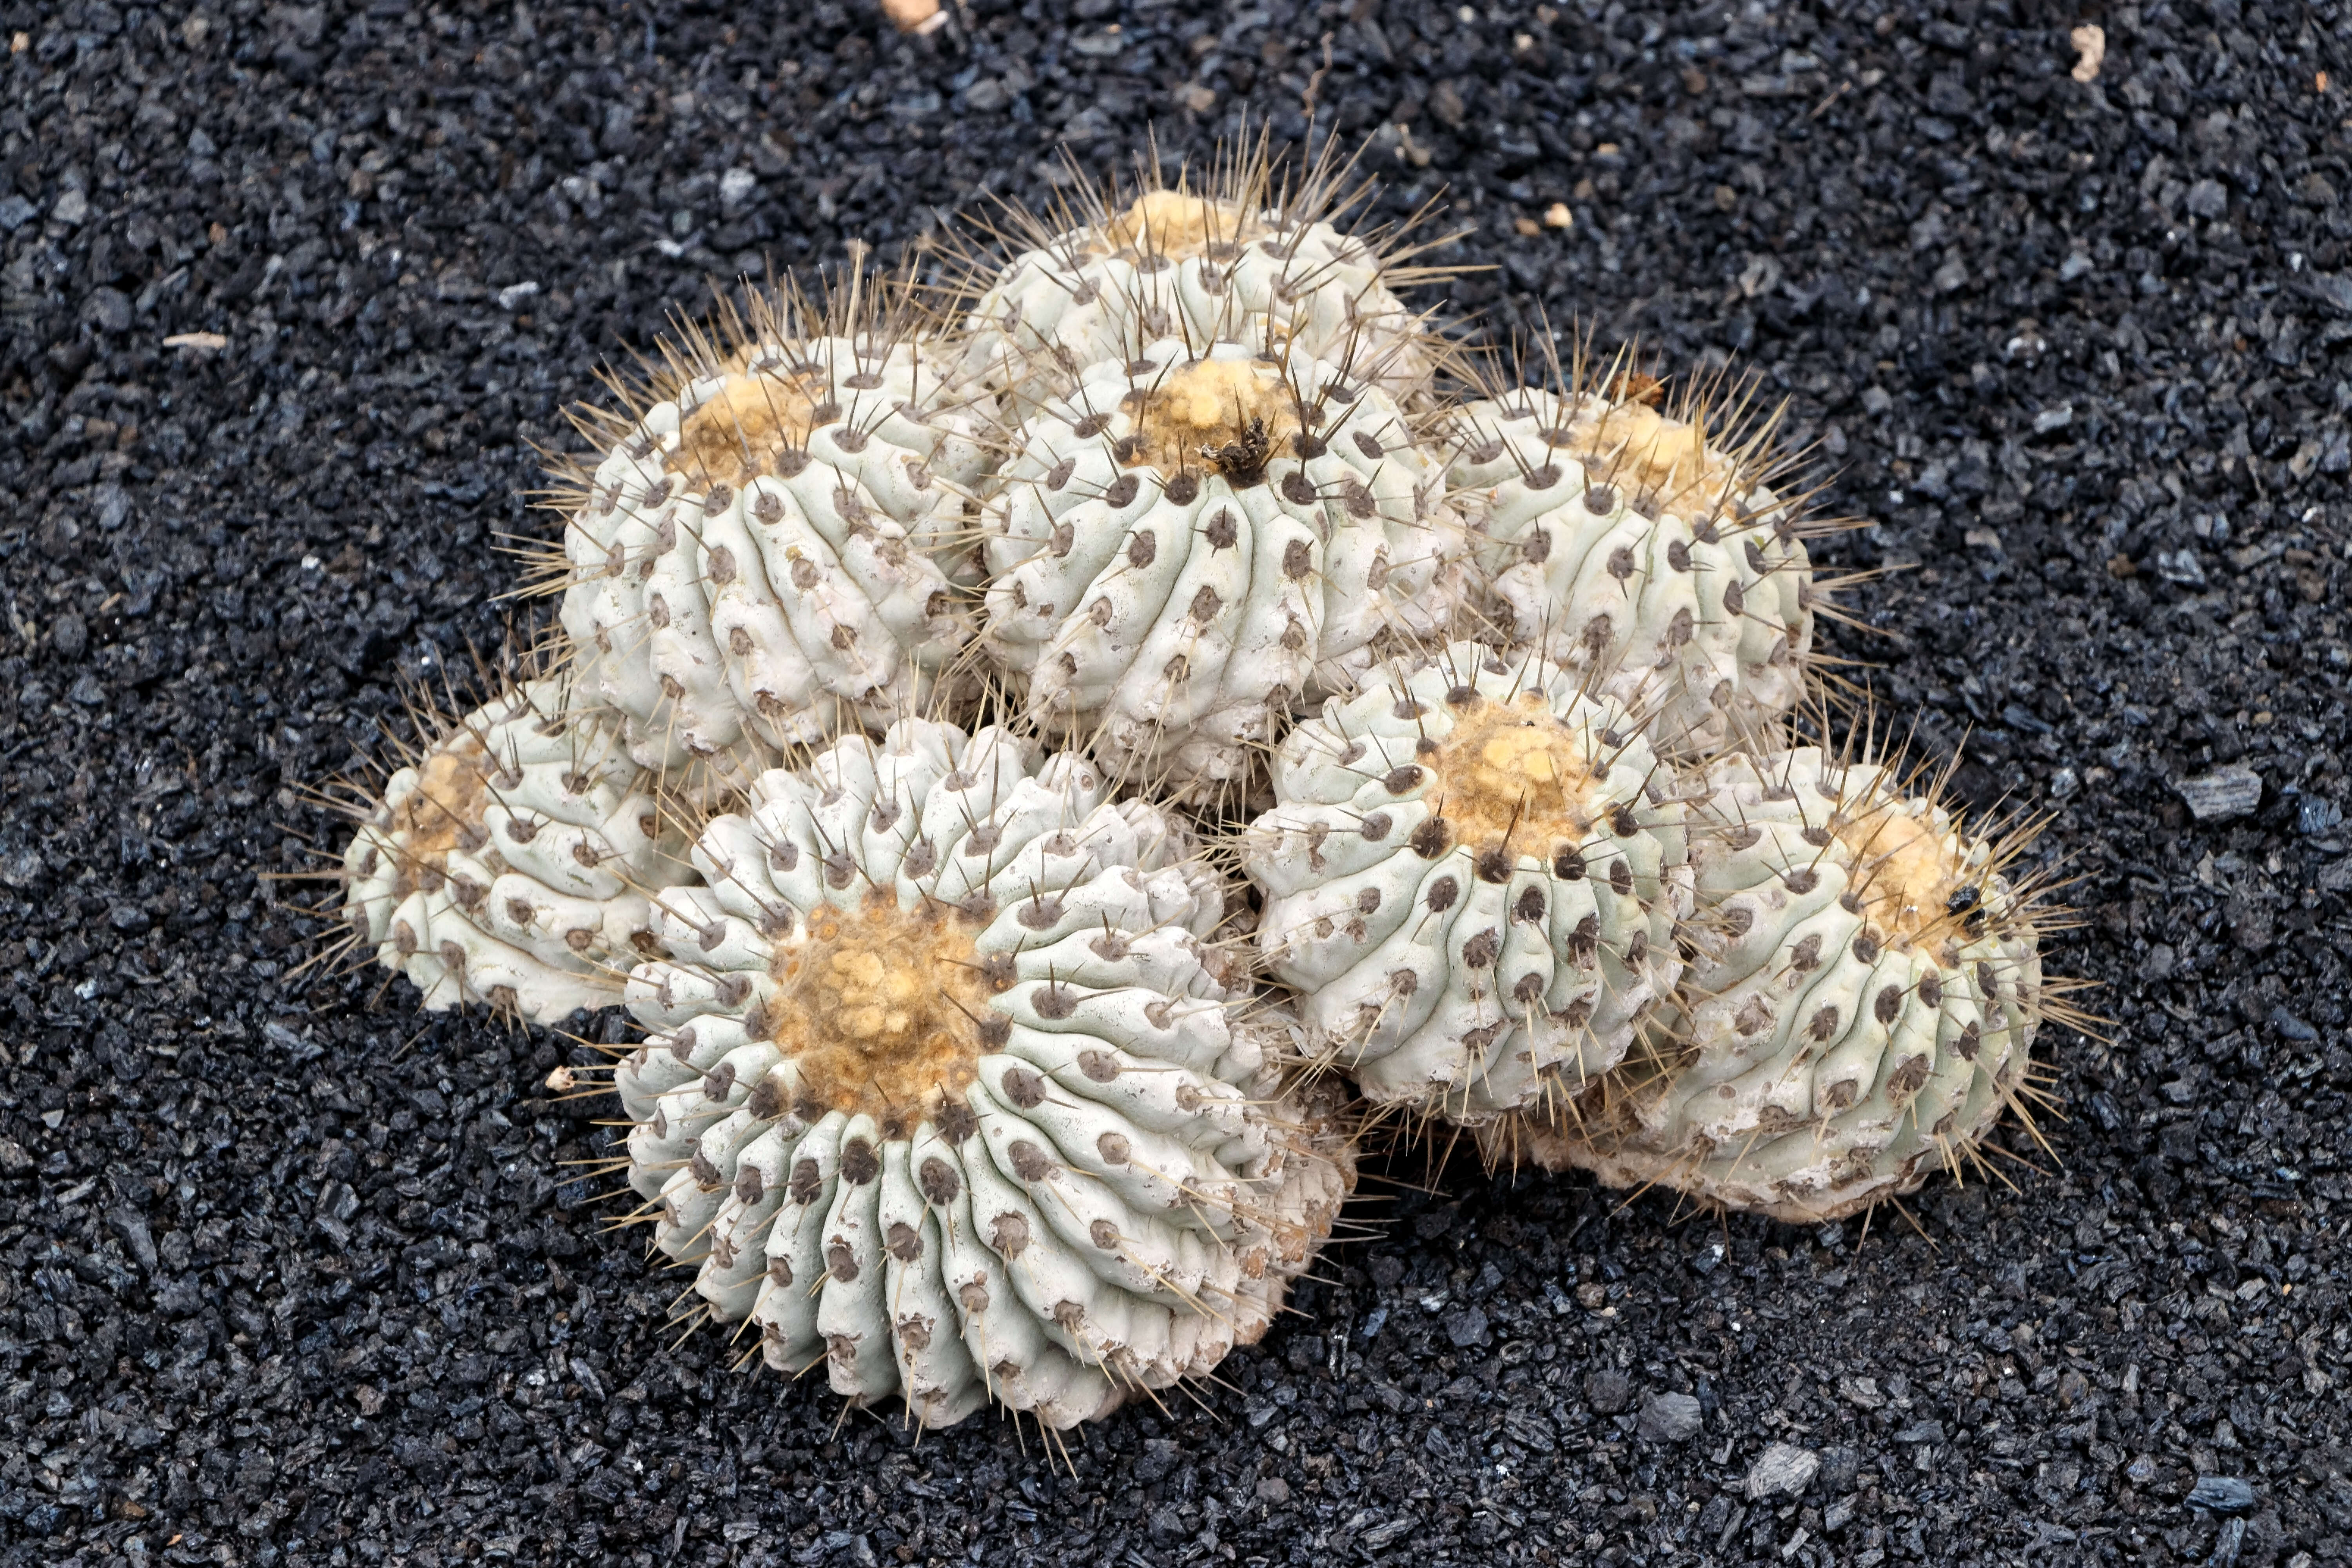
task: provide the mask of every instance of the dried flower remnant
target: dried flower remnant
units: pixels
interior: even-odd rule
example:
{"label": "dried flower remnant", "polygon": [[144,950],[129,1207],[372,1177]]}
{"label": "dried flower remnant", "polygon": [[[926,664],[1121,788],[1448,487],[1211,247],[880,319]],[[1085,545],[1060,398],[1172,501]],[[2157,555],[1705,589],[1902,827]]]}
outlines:
{"label": "dried flower remnant", "polygon": [[2088,84],[2098,79],[2105,58],[2106,43],[2104,28],[2095,24],[2085,24],[2074,27],[2069,38],[2079,58],[2069,73],[2077,83]]}

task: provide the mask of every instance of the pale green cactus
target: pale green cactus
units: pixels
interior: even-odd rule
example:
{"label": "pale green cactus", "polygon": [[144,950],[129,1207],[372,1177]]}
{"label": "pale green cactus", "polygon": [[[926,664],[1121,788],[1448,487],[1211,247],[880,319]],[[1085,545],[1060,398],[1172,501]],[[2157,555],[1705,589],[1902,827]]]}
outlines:
{"label": "pale green cactus", "polygon": [[1477,542],[1477,557],[1511,639],[1538,650],[1636,713],[1656,745],[1680,754],[1698,754],[1762,731],[1804,696],[1813,635],[1816,586],[1795,507],[1764,483],[1769,461],[1760,444],[1735,452],[1715,446],[1700,410],[1688,419],[1665,417],[1641,402],[1528,388],[1468,405],[1449,417],[1454,452],[1446,478]]}
{"label": "pale green cactus", "polygon": [[568,710],[568,682],[548,678],[522,684],[448,726],[387,781],[380,802],[362,823],[343,858],[344,912],[362,947],[418,984],[429,1010],[482,1002],[549,1023],[575,1010],[617,1004],[629,967],[659,950],[648,894],[686,877],[685,836],[667,821],[649,774],[628,756],[613,722]]}
{"label": "pale green cactus", "polygon": [[1381,653],[1444,633],[1465,608],[1464,542],[1414,425],[1386,393],[1298,353],[1279,363],[1235,343],[1196,349],[1171,338],[1152,344],[1137,358],[1089,366],[1076,389],[1024,423],[996,480],[990,536],[987,647],[1017,680],[1024,713],[1052,735],[1090,747],[1108,768],[1197,799],[1235,787],[1298,701],[1352,686]]}
{"label": "pale green cactus", "polygon": [[1334,699],[1281,743],[1274,770],[1275,806],[1248,829],[1243,865],[1265,895],[1258,941],[1274,975],[1293,990],[1310,1050],[1353,1078],[1371,1101],[1472,1124],[1564,1101],[1616,1065],[1679,977],[1678,920],[1689,912],[1691,879],[1675,780],[1618,703],[1584,696],[1577,678],[1536,657],[1457,642],[1439,656],[1383,668],[1353,698]]}
{"label": "pale green cactus", "polygon": [[1401,281],[1440,281],[1447,269],[1405,265],[1420,247],[1393,232],[1342,226],[1368,186],[1344,187],[1349,165],[1326,155],[1291,180],[1271,162],[1262,142],[1254,153],[1226,156],[1197,193],[1181,176],[1173,187],[1155,183],[1124,205],[1108,188],[1082,187],[1076,201],[1046,216],[1012,213],[1013,251],[969,258],[967,288],[978,296],[967,317],[961,365],[968,379],[1002,389],[1016,416],[1072,391],[1094,364],[1122,362],[1150,342],[1174,337],[1201,346],[1222,342],[1263,345],[1336,364],[1355,380],[1377,383],[1403,403],[1423,398],[1446,346],[1392,290]]}
{"label": "pale green cactus", "polygon": [[1101,771],[1072,754],[1044,760],[1006,732],[910,720],[759,780],[749,810],[709,823],[692,851],[707,886],[664,894],[657,929],[677,956],[636,970],[627,1004],[653,1037],[618,1068],[633,1186],[652,1204],[657,1246],[698,1268],[696,1288],[713,1318],[756,1322],[769,1364],[793,1372],[823,1361],[835,1389],[858,1402],[898,1399],[922,1426],[954,1423],[992,1397],[1057,1427],[1102,1415],[1129,1394],[1209,1372],[1234,1344],[1255,1342],[1329,1229],[1353,1170],[1330,1114],[1282,1097],[1267,1027],[1242,1023],[1244,977],[1208,940],[1224,915],[1220,882],[1175,822],[1147,804],[1112,799]]}
{"label": "pale green cactus", "polygon": [[1800,1221],[1836,1218],[1914,1190],[1938,1167],[1961,1172],[2000,1116],[2032,1098],[2031,1047],[2042,1018],[2066,1010],[2048,995],[2041,972],[2036,896],[2011,884],[2001,869],[2016,846],[1972,837],[1934,800],[1909,795],[1886,768],[1804,748],[1769,755],[1725,757],[1707,769],[1694,799],[1690,845],[1700,904],[1687,938],[1693,956],[1679,1005],[1601,1090],[1542,1124],[1498,1130],[1498,1151],[1513,1142],[1539,1163],[1589,1167],[1612,1185],[1663,1185],[1731,1207]]}
{"label": "pale green cactus", "polygon": [[942,374],[951,356],[932,346],[919,318],[904,307],[866,304],[869,291],[823,315],[796,297],[762,298],[739,347],[726,353],[696,337],[679,349],[664,394],[607,430],[608,448],[577,480],[563,540],[562,620],[585,690],[624,718],[633,755],[645,765],[670,769],[699,758],[740,783],[779,752],[925,710],[937,682],[971,637],[977,568],[972,490],[985,466],[978,418]]}

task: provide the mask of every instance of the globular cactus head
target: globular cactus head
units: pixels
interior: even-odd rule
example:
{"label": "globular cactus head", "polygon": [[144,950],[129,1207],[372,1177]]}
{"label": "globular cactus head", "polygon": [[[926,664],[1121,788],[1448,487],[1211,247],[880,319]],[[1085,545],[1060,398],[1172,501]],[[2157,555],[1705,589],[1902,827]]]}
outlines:
{"label": "globular cactus head", "polygon": [[1979,836],[1889,766],[1804,747],[1772,754],[1723,757],[1706,770],[1694,793],[1690,845],[1699,904],[1687,938],[1692,962],[1674,1016],[1661,1020],[1618,1071],[1574,1105],[1536,1124],[1500,1130],[1495,1152],[1597,1171],[1611,1184],[1666,1186],[1727,1207],[1801,1222],[1838,1218],[1916,1189],[1938,1167],[1962,1175],[2005,1112],[2030,1120],[2037,1091],[2030,1050],[2043,1018],[2082,1019],[2042,976],[2040,940],[2054,921],[2037,879],[2014,883],[2006,871],[2031,835]]}
{"label": "globular cactus head", "polygon": [[1666,408],[1663,385],[1617,364],[1592,375],[1580,358],[1565,375],[1553,365],[1549,385],[1496,387],[1451,415],[1449,484],[1472,532],[1496,619],[1516,644],[1533,647],[1635,710],[1655,743],[1679,755],[1700,754],[1767,730],[1806,695],[1816,616],[1825,610],[1830,584],[1818,582],[1804,541],[1827,526],[1806,517],[1802,498],[1776,489],[1789,465],[1773,445],[1778,416],[1756,419],[1745,397],[1706,380]]}
{"label": "globular cactus head", "polygon": [[1265,896],[1258,941],[1275,976],[1293,990],[1311,1049],[1353,1078],[1373,1103],[1473,1125],[1565,1102],[1616,1065],[1679,977],[1678,921],[1690,911],[1691,887],[1676,783],[1622,708],[1544,659],[1458,642],[1436,656],[1393,662],[1293,731],[1276,753],[1273,807],[1246,832],[1242,862]]}
{"label": "globular cactus head", "polygon": [[1270,1026],[1244,1021],[1242,967],[1212,942],[1225,909],[1219,877],[1192,851],[1181,825],[1143,803],[1113,799],[1101,771],[1076,755],[1045,758],[1007,731],[909,720],[759,780],[747,811],[709,821],[691,851],[706,885],[662,895],[657,930],[675,955],[631,975],[627,1005],[651,1035],[614,1075],[629,1121],[628,1171],[663,1252],[696,1267],[700,1308],[720,1321],[753,1321],[769,1364],[793,1372],[822,1362],[835,1388],[856,1402],[898,1399],[921,1426],[951,1424],[992,1398],[1060,1427],[1105,1413],[1129,1394],[1207,1372],[1235,1344],[1255,1341],[1323,1238],[1353,1179],[1343,1119],[1332,1104],[1284,1095]]}
{"label": "globular cactus head", "polygon": [[453,720],[421,715],[424,744],[356,814],[360,823],[342,861],[342,911],[359,947],[419,985],[428,1010],[481,1002],[531,1021],[552,1022],[577,1009],[617,1004],[628,966],[661,951],[647,895],[683,875],[686,839],[660,799],[655,780],[628,756],[606,716],[570,711],[571,686],[564,679],[541,677],[511,687],[488,703]]}
{"label": "globular cactus head", "polygon": [[1263,134],[1221,147],[1198,185],[1188,169],[1168,180],[1153,155],[1139,162],[1135,191],[1084,177],[1046,214],[1009,207],[981,245],[961,258],[961,291],[971,300],[962,362],[968,376],[1005,392],[1010,414],[1022,419],[1052,396],[1066,395],[1094,363],[1122,361],[1160,339],[1273,345],[1330,363],[1413,406],[1427,397],[1434,371],[1453,359],[1452,347],[1392,291],[1402,286],[1444,282],[1451,269],[1413,263],[1416,256],[1450,237],[1418,236],[1425,214],[1397,226],[1366,226],[1352,219],[1374,189],[1330,143],[1301,167],[1283,163]]}
{"label": "globular cactus head", "polygon": [[1387,393],[1303,352],[1223,343],[1201,349],[1170,338],[1119,361],[1097,363],[1014,434],[991,509],[988,647],[1013,678],[1023,711],[1051,735],[1089,749],[1118,775],[1148,778],[1191,800],[1238,792],[1296,702],[1351,685],[1382,651],[1445,633],[1465,605],[1461,532],[1444,505],[1416,425]]}
{"label": "globular cactus head", "polygon": [[830,293],[756,292],[711,329],[685,331],[623,412],[583,416],[581,426],[596,448],[558,489],[566,525],[561,547],[542,564],[577,661],[575,679],[620,716],[631,754],[646,766],[675,769],[689,762],[737,786],[784,751],[925,710],[971,637],[977,568],[974,488],[985,466],[982,425],[905,286],[859,273]]}

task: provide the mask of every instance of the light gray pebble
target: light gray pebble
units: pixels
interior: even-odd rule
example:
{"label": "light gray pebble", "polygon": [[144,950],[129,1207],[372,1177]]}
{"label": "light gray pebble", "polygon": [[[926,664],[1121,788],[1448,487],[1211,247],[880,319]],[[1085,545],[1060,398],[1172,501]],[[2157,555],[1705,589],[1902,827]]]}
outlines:
{"label": "light gray pebble", "polygon": [[1677,1442],[1688,1439],[1701,1431],[1703,1414],[1699,1399],[1688,1394],[1664,1393],[1651,1395],[1643,1404],[1637,1421],[1637,1435],[1651,1441]]}
{"label": "light gray pebble", "polygon": [[1746,1492],[1752,1501],[1776,1495],[1801,1496],[1821,1468],[1821,1457],[1812,1450],[1776,1441],[1766,1447],[1754,1461],[1746,1479]]}

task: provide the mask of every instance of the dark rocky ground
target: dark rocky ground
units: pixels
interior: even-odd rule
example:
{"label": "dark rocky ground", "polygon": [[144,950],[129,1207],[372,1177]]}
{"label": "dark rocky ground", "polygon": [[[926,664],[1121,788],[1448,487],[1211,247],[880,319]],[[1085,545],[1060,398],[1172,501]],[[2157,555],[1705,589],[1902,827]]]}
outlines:
{"label": "dark rocky ground", "polygon": [[[11,438],[0,445],[0,1536],[13,1563],[2343,1563],[2352,1533],[2346,998],[2347,426],[2352,405],[2352,16],[2336,3],[2084,4],[2109,43],[2095,85],[2069,80],[2071,11],[2033,4],[1513,8],[1081,0],[1071,15],[977,0],[962,30],[911,43],[840,5],[550,8],[0,3],[0,387]],[[1247,110],[1296,137],[1307,92],[1350,139],[1372,133],[1394,212],[1447,184],[1479,274],[1454,293],[1499,325],[1579,314],[1681,366],[1728,353],[1763,375],[1837,475],[1830,505],[1879,520],[1842,547],[1852,564],[1917,567],[1858,591],[1882,705],[1937,752],[1969,737],[1964,791],[2050,805],[2084,921],[2052,962],[2099,982],[2112,1041],[2044,1035],[2069,1110],[2050,1133],[2063,1169],[1924,1194],[1912,1227],[1725,1226],[1557,1180],[1488,1181],[1457,1160],[1436,1195],[1391,1191],[1386,1234],[1342,1252],[1292,1321],[1194,1404],[1124,1414],[1073,1444],[1070,1470],[990,1419],[923,1440],[658,1331],[669,1290],[556,1167],[597,1135],[581,1108],[538,1098],[556,1045],[477,1019],[425,1021],[405,990],[289,978],[310,929],[259,881],[338,834],[299,791],[371,752],[396,685],[498,641],[517,500],[593,373],[737,267],[834,260],[857,234],[893,250],[991,190],[1043,196],[1056,136],[1108,167],[1156,121],[1166,146],[1197,151]],[[2261,777],[2251,816],[2199,822],[2171,784],[2234,763]],[[1818,1458],[1797,1494],[1752,1499],[1743,1485],[1770,1443]],[[224,333],[223,352],[163,348],[183,331]],[[1559,200],[1576,227],[1520,232]]]}

